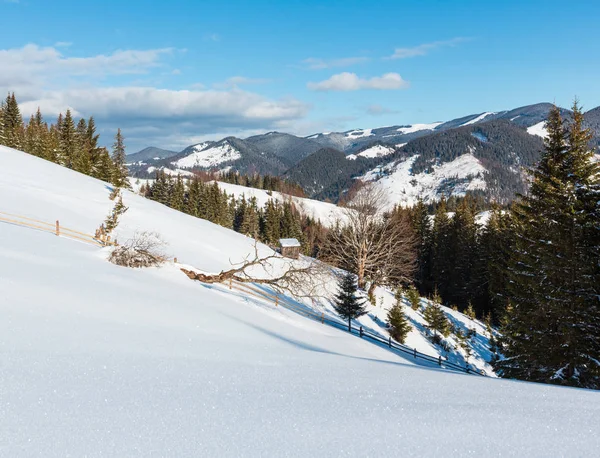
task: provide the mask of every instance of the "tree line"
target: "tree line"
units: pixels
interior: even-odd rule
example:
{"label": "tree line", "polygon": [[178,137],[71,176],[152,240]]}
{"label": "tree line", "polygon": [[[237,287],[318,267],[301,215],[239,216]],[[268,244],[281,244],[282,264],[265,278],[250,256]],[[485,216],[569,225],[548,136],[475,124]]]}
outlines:
{"label": "tree line", "polygon": [[109,182],[118,187],[130,187],[126,162],[124,139],[120,129],[118,129],[111,153],[104,147],[99,146],[99,136],[96,132],[94,118],[76,120],[69,109],[59,115],[55,123],[47,124],[39,108],[30,118],[28,122],[24,122],[14,92],[0,104],[0,144],[9,147],[14,148],[61,165],[87,175]]}
{"label": "tree line", "polygon": [[199,175],[188,179],[178,176],[174,177],[161,170],[157,172],[154,180],[142,185],[139,192],[146,197],[193,216],[201,218],[256,239],[273,247],[277,245],[280,238],[297,238],[302,244],[303,253],[310,256],[317,257],[326,230],[319,221],[298,212],[291,200],[282,202],[270,198],[261,209],[255,197],[247,199],[243,196],[237,198],[220,189],[217,181],[205,182]]}

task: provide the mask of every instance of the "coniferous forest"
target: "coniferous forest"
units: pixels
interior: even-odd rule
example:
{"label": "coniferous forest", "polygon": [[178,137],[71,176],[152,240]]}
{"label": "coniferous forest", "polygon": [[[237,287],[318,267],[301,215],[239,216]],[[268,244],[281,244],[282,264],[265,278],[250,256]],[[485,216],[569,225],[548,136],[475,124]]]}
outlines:
{"label": "coniferous forest", "polygon": [[[526,194],[518,195],[510,207],[500,207],[472,195],[428,204],[420,202],[412,208],[395,208],[385,217],[410,222],[404,229],[410,239],[414,268],[409,276],[389,276],[387,280],[374,268],[365,279],[392,288],[416,288],[422,296],[438,297],[441,303],[489,320],[499,328],[503,338],[494,343],[494,366],[500,376],[526,380],[600,389],[600,169],[590,145],[591,135],[583,126],[583,113],[575,102],[572,119],[563,120],[557,107],[551,111],[547,124],[548,135],[540,162],[530,173],[530,188]],[[328,230],[319,222],[300,214],[291,202],[270,201],[261,209],[255,199],[233,198],[221,190],[211,174],[200,174],[190,179],[174,177],[158,171],[154,180],[142,186],[140,192],[147,197],[182,212],[222,225],[271,245],[284,236],[299,238],[306,255],[318,257],[328,242]],[[111,183],[117,187],[128,187],[124,139],[120,130],[116,133],[112,153],[100,145],[93,118],[75,120],[69,110],[52,124],[47,123],[39,110],[27,123],[23,121],[14,93],[10,94],[0,108],[0,143]],[[275,177],[246,177],[231,173],[218,178],[232,183],[303,195],[301,187]],[[490,211],[486,225],[476,224],[476,216],[483,209]]]}

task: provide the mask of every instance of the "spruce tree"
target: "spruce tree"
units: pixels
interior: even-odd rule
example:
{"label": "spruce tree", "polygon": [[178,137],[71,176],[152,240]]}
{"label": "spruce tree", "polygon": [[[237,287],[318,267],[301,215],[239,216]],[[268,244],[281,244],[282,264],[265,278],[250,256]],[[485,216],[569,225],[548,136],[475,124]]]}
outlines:
{"label": "spruce tree", "polygon": [[75,125],[72,116],[71,111],[68,109],[62,121],[62,125],[60,127],[60,154],[61,164],[73,170],[75,164],[79,146],[77,141]]}
{"label": "spruce tree", "polygon": [[420,297],[419,292],[412,284],[408,289],[407,293],[407,297],[411,305],[411,308],[416,311],[419,307],[421,298]]}
{"label": "spruce tree", "polygon": [[117,187],[131,189],[131,186],[128,177],[129,172],[126,163],[126,155],[124,142],[124,138],[120,129],[118,129],[113,146],[112,159],[113,163],[112,180],[112,184]]}
{"label": "spruce tree", "polygon": [[360,301],[356,296],[357,291],[358,289],[356,284],[355,277],[352,273],[348,272],[338,281],[338,293],[335,298],[334,304],[334,308],[341,317],[348,320],[348,329],[351,333],[351,321],[367,313],[365,301]]}
{"label": "spruce tree", "polygon": [[438,290],[443,300],[448,301],[451,291],[450,276],[452,267],[451,222],[447,214],[446,200],[442,198],[436,210],[433,228],[432,263],[432,274],[434,287]]}
{"label": "spruce tree", "polygon": [[598,244],[597,231],[590,234],[586,232],[590,218],[581,191],[597,185],[599,178],[597,165],[592,164],[592,152],[589,147],[590,133],[583,129],[583,116],[577,102],[573,108],[573,121],[569,129],[565,129],[557,106],[551,110],[547,124],[548,135],[541,161],[533,174],[530,195],[521,197],[514,207],[514,216],[517,235],[514,253],[510,263],[510,290],[513,309],[510,319],[503,326],[502,350],[506,357],[495,365],[500,375],[513,378],[594,388],[600,387],[600,309],[596,295],[598,287],[597,260],[590,257],[590,247]]}
{"label": "spruce tree", "polygon": [[423,316],[428,323],[427,328],[434,332],[432,339],[434,343],[441,343],[441,335],[447,337],[450,333],[450,324],[440,304],[436,302],[433,302],[427,306]]}
{"label": "spruce tree", "polygon": [[419,288],[421,293],[426,294],[432,291],[431,277],[432,233],[431,224],[427,208],[421,199],[412,209],[412,223],[417,240],[417,270],[415,276],[416,283]]}
{"label": "spruce tree", "polygon": [[23,150],[24,146],[24,134],[25,136],[23,121],[17,101],[14,93],[7,96],[3,111],[2,120],[2,125],[3,145],[20,150]]}
{"label": "spruce tree", "polygon": [[404,344],[407,337],[412,328],[405,315],[400,301],[397,301],[388,312],[387,316],[387,320],[389,324],[389,331],[391,336],[397,341]]}

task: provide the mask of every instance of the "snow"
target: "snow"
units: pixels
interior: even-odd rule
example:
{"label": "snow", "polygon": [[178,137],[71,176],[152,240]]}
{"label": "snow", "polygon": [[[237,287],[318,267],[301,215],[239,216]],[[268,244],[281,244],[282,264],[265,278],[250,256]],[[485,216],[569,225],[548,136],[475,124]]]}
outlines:
{"label": "snow", "polygon": [[381,145],[375,145],[357,154],[359,156],[369,158],[382,157],[394,153],[395,149],[393,147]]}
{"label": "snow", "polygon": [[527,132],[532,135],[536,135],[542,137],[542,138],[546,138],[548,134],[547,130],[545,126],[546,122],[545,121],[541,121],[541,122],[527,128]]}
{"label": "snow", "polygon": [[366,137],[373,136],[372,129],[366,129],[364,130],[360,129],[358,130],[354,130],[346,133],[346,137],[355,138],[361,138]]}
{"label": "snow", "polygon": [[403,134],[407,134],[416,132],[424,130],[432,130],[436,128],[438,126],[442,124],[442,122],[435,122],[437,123],[423,124],[414,124],[410,126],[406,127],[402,127],[398,129],[397,130]]}
{"label": "snow", "polygon": [[354,154],[350,154],[346,156],[346,159],[349,160],[356,160],[358,156]]}
{"label": "snow", "polygon": [[216,166],[222,163],[239,159],[242,157],[238,150],[228,143],[224,143],[217,146],[210,147],[206,147],[206,144],[199,144],[194,148],[194,152],[172,163],[177,167],[184,168],[191,168],[195,167],[208,168]]}
{"label": "snow", "polygon": [[400,148],[404,147],[407,143],[398,143],[400,144],[396,144],[395,147],[399,149]]}
{"label": "snow", "polygon": [[453,188],[452,195],[462,196],[468,191],[486,188],[484,176],[487,171],[470,151],[462,155],[453,161],[433,166],[433,173],[426,173],[412,174],[412,166],[418,155],[413,156],[397,163],[393,163],[381,168],[373,169],[360,179],[367,181],[375,181],[377,185],[385,189],[388,196],[388,205],[400,204],[408,206],[415,205],[420,198],[425,202],[431,202],[440,199],[442,194],[448,195],[448,190],[443,189],[444,183],[452,179],[465,180]]}
{"label": "snow", "polygon": [[279,239],[279,244],[280,242],[281,247],[300,247],[301,245],[297,239],[293,238],[281,238],[283,239]]}
{"label": "snow", "polygon": [[256,198],[258,207],[263,207],[270,200],[274,200],[282,203],[287,201],[291,201],[299,212],[316,220],[320,220],[323,225],[331,227],[338,220],[345,220],[345,214],[343,209],[334,204],[310,199],[291,196],[277,192],[269,192],[264,190],[246,187],[222,182],[218,182],[219,187],[230,195],[239,198],[243,196],[247,199]]}
{"label": "snow", "polygon": [[168,175],[175,176],[180,175],[184,177],[190,177],[195,175],[191,172],[187,170],[180,169],[178,168],[174,170],[163,166],[157,168],[157,167],[152,166],[147,168],[147,173],[151,174],[155,172],[156,170],[160,170],[164,172],[164,173]]}
{"label": "snow", "polygon": [[486,112],[469,121],[462,124],[461,126],[465,126],[474,124],[481,121],[490,115],[497,114],[494,112]]}
{"label": "snow", "polygon": [[[118,267],[106,262],[107,250],[26,228],[0,222],[0,407],[0,456],[34,456],[398,456],[398,450],[409,456],[593,456],[600,446],[595,427],[600,410],[596,392],[465,375],[418,365],[414,361],[270,303],[245,297],[220,286],[207,286],[191,281],[171,262],[160,268],[138,270]],[[19,152],[0,146],[0,211],[16,213],[48,221],[59,219],[65,226],[91,233],[111,210],[108,184]],[[252,251],[252,241],[240,234],[173,210],[126,191],[123,200],[129,208],[116,232],[121,240],[137,229],[158,231],[168,243],[168,251],[183,263],[210,272],[220,272]],[[371,307],[361,323],[383,333],[381,320],[391,300],[388,291],[378,289],[375,294],[384,296],[381,306]],[[407,311],[415,327],[408,344],[433,347],[419,332],[420,311]],[[445,308],[458,327],[476,326],[478,336],[483,333],[481,325]],[[271,252],[261,244],[261,253]]]}

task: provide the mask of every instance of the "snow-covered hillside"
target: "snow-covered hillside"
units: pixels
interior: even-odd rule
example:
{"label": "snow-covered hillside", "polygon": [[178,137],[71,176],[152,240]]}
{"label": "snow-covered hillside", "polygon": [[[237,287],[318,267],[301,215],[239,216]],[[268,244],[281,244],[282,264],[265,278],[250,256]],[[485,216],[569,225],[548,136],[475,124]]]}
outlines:
{"label": "snow-covered hillside", "polygon": [[175,167],[182,168],[192,168],[196,167],[203,168],[208,168],[217,166],[225,162],[237,160],[241,158],[241,153],[229,143],[225,143],[214,146],[206,143],[202,143],[195,146],[191,154],[172,163]]}
{"label": "snow-covered hillside", "polygon": [[546,127],[546,121],[542,121],[540,122],[527,128],[527,132],[532,135],[536,135],[542,137],[542,138],[546,138],[548,134]]}
{"label": "snow-covered hillside", "polygon": [[358,156],[362,157],[369,158],[381,157],[389,155],[395,152],[395,150],[393,147],[381,145],[377,144],[364,150],[359,153],[346,156],[348,160],[354,160]]}
{"label": "snow-covered hillside", "polygon": [[444,123],[441,122],[434,122],[436,123],[423,124],[419,124],[419,123],[408,126],[398,128],[397,131],[403,134],[407,134],[425,130],[434,130],[438,126]]}
{"label": "snow-covered hillside", "polygon": [[376,181],[377,185],[385,189],[388,196],[389,205],[398,204],[410,206],[416,204],[420,197],[425,203],[440,199],[442,195],[453,195],[460,196],[471,190],[485,189],[486,185],[484,176],[487,171],[472,154],[466,153],[451,161],[433,167],[433,172],[412,174],[412,165],[418,156],[416,155],[404,160],[374,169],[361,178],[366,181]]}
{"label": "snow-covered hillside", "polygon": [[262,208],[270,200],[274,200],[282,203],[286,201],[291,201],[299,212],[316,220],[320,220],[325,226],[332,226],[337,220],[344,221],[345,217],[344,210],[336,205],[330,203],[287,195],[278,192],[274,192],[221,182],[218,182],[219,187],[229,194],[238,198],[243,196],[247,199],[254,197],[257,201],[257,205]]}
{"label": "snow-covered hillside", "polygon": [[[600,441],[593,428],[600,409],[593,392],[458,374],[418,365],[412,360],[274,305],[233,293],[226,289],[190,281],[173,262],[153,269],[135,270],[114,266],[106,261],[106,250],[44,232],[0,222],[0,432],[0,456],[397,456],[400,449],[406,455],[494,456],[591,456],[600,446]],[[0,211],[51,221],[59,219],[64,226],[92,233],[112,208],[107,184],[20,152],[0,147]],[[123,199],[128,208],[116,233],[122,241],[136,230],[156,230],[169,243],[168,252],[182,263],[211,273],[226,269],[252,251],[252,241],[242,235],[173,210],[126,191]],[[383,304],[371,308],[361,323],[377,332],[391,293],[378,289]],[[409,337],[409,345],[422,345],[420,313],[407,310],[416,330]],[[457,313],[455,326],[472,325]],[[260,246],[260,253],[270,253],[268,247]]]}

